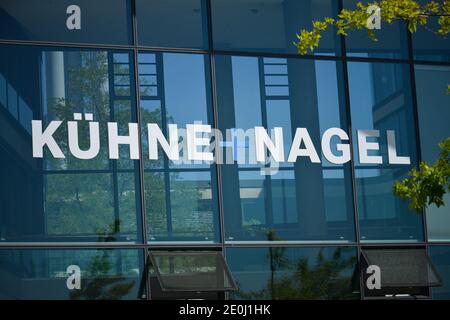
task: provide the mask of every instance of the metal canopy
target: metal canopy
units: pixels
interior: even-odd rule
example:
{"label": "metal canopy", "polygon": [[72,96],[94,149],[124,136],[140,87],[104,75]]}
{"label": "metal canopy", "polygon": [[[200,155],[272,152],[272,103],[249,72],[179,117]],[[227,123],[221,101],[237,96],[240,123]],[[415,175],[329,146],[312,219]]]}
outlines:
{"label": "metal canopy", "polygon": [[232,291],[236,290],[236,286],[231,276],[231,274],[221,253],[222,252],[211,251],[207,252],[201,251],[151,251],[149,256],[153,269],[161,286],[162,291],[169,291],[173,292],[186,291],[194,292],[209,291]]}
{"label": "metal canopy", "polygon": [[442,281],[426,252],[424,249],[363,249],[362,254],[365,260],[368,265],[376,265],[380,267],[381,273],[381,287],[425,287],[442,286]]}

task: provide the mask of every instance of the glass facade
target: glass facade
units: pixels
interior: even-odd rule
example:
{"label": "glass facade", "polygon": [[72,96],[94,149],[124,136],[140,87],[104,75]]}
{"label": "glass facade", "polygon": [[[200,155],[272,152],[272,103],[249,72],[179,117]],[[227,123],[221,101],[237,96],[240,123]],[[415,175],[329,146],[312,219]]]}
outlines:
{"label": "glass facade", "polygon": [[[340,9],[356,6],[354,0],[129,0],[97,1],[5,0],[0,3],[0,201],[0,299],[150,299],[192,297],[185,293],[164,292],[149,265],[151,252],[178,252],[181,257],[164,259],[159,267],[170,282],[182,273],[201,271],[212,277],[214,268],[232,277],[238,290],[201,296],[205,298],[248,299],[355,299],[374,298],[361,287],[363,276],[361,252],[367,248],[416,248],[428,253],[443,281],[442,287],[421,291],[426,298],[449,299],[450,212],[448,207],[430,208],[420,216],[392,194],[392,184],[423,160],[434,161],[438,154],[437,142],[450,135],[448,123],[450,96],[445,94],[450,78],[448,39],[432,41],[420,31],[409,37],[404,25],[397,23],[380,30],[378,43],[371,43],[366,33],[354,32],[344,39],[331,30],[325,33],[314,55],[299,56],[293,43],[300,28],[309,28],[313,19],[336,15]],[[191,124],[209,125],[223,132],[211,135],[223,163],[183,160],[190,141],[182,136],[176,141],[182,149],[179,160],[169,159],[162,145],[152,152],[148,123],[157,124],[165,138],[176,124],[180,133]],[[248,130],[258,126],[270,129],[283,128],[283,146],[287,157],[298,128],[308,128],[310,142],[317,147],[318,162],[303,157],[291,162],[255,161]],[[335,137],[328,142],[333,154],[343,153],[346,139],[351,161],[336,165],[320,150],[326,130],[335,127],[348,132],[348,139]],[[51,135],[55,143],[35,157],[34,121],[44,129],[60,123]],[[191,260],[183,260],[183,252],[219,252],[229,269],[222,270],[200,254]],[[371,164],[361,158],[360,130],[373,132],[367,141],[380,150],[369,150],[366,158],[378,159]],[[111,138],[115,129],[118,138],[136,137],[140,148],[124,142],[112,157]],[[397,156],[409,156],[409,164],[391,163],[391,143],[395,143]],[[243,131],[244,139],[236,140],[237,128]],[[69,132],[77,132],[75,146]],[[89,150],[96,149],[96,157],[89,157]],[[98,129],[98,142],[90,133]],[[81,280],[81,288],[77,288],[77,273]]]}

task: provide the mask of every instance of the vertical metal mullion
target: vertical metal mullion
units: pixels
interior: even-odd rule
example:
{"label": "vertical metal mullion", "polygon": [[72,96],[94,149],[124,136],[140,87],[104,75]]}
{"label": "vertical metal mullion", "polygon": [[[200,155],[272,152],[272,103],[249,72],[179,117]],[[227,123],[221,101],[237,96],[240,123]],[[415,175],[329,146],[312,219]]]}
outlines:
{"label": "vertical metal mullion", "polygon": [[[110,50],[107,54],[108,64],[108,71],[109,87],[113,89],[110,90],[109,99],[110,112],[109,117],[109,121],[114,121],[115,117],[114,100],[115,102],[115,91],[114,78],[115,76],[114,71],[113,54]],[[120,219],[119,211],[118,198],[118,183],[117,164],[117,160],[108,160],[111,167],[112,171],[113,195],[114,209],[114,216],[116,221],[114,223]],[[119,232],[120,235],[120,224],[118,224]]]}
{"label": "vertical metal mullion", "polygon": [[[166,135],[168,134],[167,122],[167,115],[164,84],[163,52],[155,52],[155,66],[157,82],[157,96],[161,103],[160,107],[161,109],[161,124],[163,133]],[[172,221],[172,210],[170,193],[171,189],[170,172],[169,160],[165,157],[163,157],[163,170],[165,203],[166,217],[166,224],[168,236],[172,237],[173,228]],[[161,79],[160,81],[157,79]]]}
{"label": "vertical metal mullion", "polygon": [[[269,130],[268,126],[267,115],[267,108],[265,86],[264,58],[263,56],[257,57],[258,61],[259,77],[260,95],[261,99],[261,110],[262,126]],[[266,174],[264,177],[264,189],[266,211],[265,212],[266,225],[273,226],[273,216],[272,193],[272,187],[271,176]],[[264,168],[270,168],[270,164],[266,164]]]}
{"label": "vertical metal mullion", "polygon": [[[215,67],[215,56],[213,40],[213,33],[211,0],[204,0],[206,3],[207,27],[208,37],[208,48],[210,68],[211,95],[213,114],[213,123],[215,128],[219,128],[218,106]],[[222,179],[221,165],[215,163],[214,165],[216,169],[217,194],[219,221],[220,226],[219,226],[221,249],[224,260],[226,263],[225,244],[225,228],[224,211],[223,202]],[[225,291],[224,296],[225,300],[229,299],[229,293]]]}
{"label": "vertical metal mullion", "polygon": [[[342,60],[342,67],[344,82],[343,80],[344,86],[345,106],[346,114],[347,130],[349,138],[350,151],[352,156],[350,162],[351,169],[350,172],[352,186],[353,206],[355,228],[355,232],[357,247],[357,258],[359,271],[360,289],[360,299],[364,299],[364,286],[361,265],[361,241],[360,243],[361,236],[357,198],[356,172],[354,158],[353,137],[351,112],[348,71],[346,49],[346,41],[344,36],[340,35],[340,40]],[[339,0],[338,5],[338,10],[339,12],[344,9],[343,0]]]}
{"label": "vertical metal mullion", "polygon": [[[133,34],[134,76],[135,96],[136,120],[138,124],[139,132],[138,138],[139,140],[139,174],[140,190],[141,224],[141,232],[144,245],[148,245],[147,234],[146,209],[145,202],[144,170],[142,146],[141,121],[140,98],[140,93],[139,74],[138,63],[137,32],[136,7],[136,0],[131,0],[132,28]],[[145,249],[144,260],[144,267],[142,276],[144,277],[146,290],[146,299],[150,299],[150,283],[147,271],[148,258],[147,249]]]}
{"label": "vertical metal mullion", "polygon": [[[408,62],[410,77],[410,84],[414,122],[416,150],[417,168],[422,160],[422,151],[420,137],[419,117],[416,90],[415,72],[414,63],[414,56],[412,40],[412,35],[409,31],[405,24],[404,29],[407,34],[408,56]],[[427,223],[426,210],[422,210],[422,227],[426,253],[429,257],[429,247],[428,230]],[[429,287],[427,287],[427,292],[430,299],[432,295],[432,289]]]}
{"label": "vertical metal mullion", "polygon": [[[157,95],[161,103],[161,120],[162,130],[166,136],[168,135],[167,120],[167,115],[165,94],[164,83],[163,53],[159,52],[155,54],[155,65],[157,84]],[[165,157],[163,157],[163,165],[164,185],[166,216],[166,223],[167,231],[168,235],[172,236],[173,229],[172,220],[172,210],[170,192],[171,189],[169,160]]]}

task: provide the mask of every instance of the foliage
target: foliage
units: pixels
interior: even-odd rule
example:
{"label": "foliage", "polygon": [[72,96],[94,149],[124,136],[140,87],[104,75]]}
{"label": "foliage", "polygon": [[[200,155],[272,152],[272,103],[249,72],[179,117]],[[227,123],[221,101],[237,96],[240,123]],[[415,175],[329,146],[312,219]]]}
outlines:
{"label": "foliage", "polygon": [[[76,300],[87,299],[85,300],[102,299],[108,300],[119,299],[125,297],[128,295],[135,285],[136,280],[119,275],[111,275],[114,269],[115,263],[111,263],[113,253],[121,254],[118,250],[110,249],[99,250],[97,255],[93,257],[86,271],[86,277],[83,278],[81,289],[77,290],[71,292],[71,299]],[[108,230],[102,229],[97,232],[100,242],[105,242],[114,240],[116,235],[119,231],[120,221],[116,219],[108,228]]]}
{"label": "foliage", "polygon": [[242,291],[238,292],[239,297],[245,299],[297,299],[301,300],[306,299],[350,299],[355,297],[353,290],[352,276],[348,272],[353,269],[356,263],[356,256],[346,257],[345,248],[337,248],[330,257],[324,253],[324,249],[321,247],[314,260],[307,257],[301,257],[294,260],[287,255],[286,248],[270,248],[268,255],[271,271],[271,275],[268,279],[265,287],[257,291],[246,292]]}
{"label": "foliage", "polygon": [[326,17],[321,20],[312,21],[312,30],[303,29],[297,34],[298,42],[294,43],[297,47],[298,52],[303,55],[314,51],[314,48],[318,47],[323,32],[329,28],[334,27],[338,35],[342,35],[347,36],[349,30],[358,30],[367,29],[369,39],[377,41],[376,30],[367,28],[367,25],[370,15],[367,11],[368,7],[372,5],[378,6],[381,10],[381,21],[391,24],[397,21],[403,21],[408,25],[408,30],[412,33],[417,31],[417,25],[427,27],[430,17],[438,17],[438,21],[439,29],[434,32],[444,37],[450,33],[450,0],[445,0],[440,2],[432,1],[422,5],[418,1],[412,0],[382,0],[380,1],[371,1],[366,4],[358,3],[355,10],[344,9],[340,11],[337,18]]}
{"label": "foliage", "polygon": [[434,204],[439,207],[444,205],[443,197],[447,191],[450,191],[450,137],[443,140],[439,145],[442,150],[438,159],[432,166],[423,161],[420,163],[419,170],[414,168],[409,173],[409,177],[395,183],[393,188],[394,190],[394,194],[403,199],[410,201],[409,206],[414,209],[419,213],[424,212],[422,211],[430,205]]}
{"label": "foliage", "polygon": [[[55,236],[73,235],[78,236],[90,236],[97,235],[100,241],[112,241],[137,234],[138,229],[136,216],[137,208],[135,161],[128,159],[128,148],[120,148],[120,160],[108,160],[107,121],[117,122],[120,134],[126,134],[127,123],[133,122],[132,111],[134,107],[130,92],[117,93],[118,87],[111,85],[113,75],[106,51],[80,51],[63,53],[72,62],[66,69],[64,76],[64,97],[49,95],[47,102],[48,120],[72,121],[74,112],[93,113],[95,121],[100,122],[100,152],[94,159],[80,161],[70,153],[68,141],[68,130],[66,125],[61,125],[53,136],[65,155],[65,159],[57,159],[46,153],[45,168],[60,173],[46,175],[46,192],[45,190],[48,234]],[[150,237],[165,237],[169,232],[167,218],[167,211],[171,210],[174,229],[185,231],[187,237],[198,236],[210,237],[213,233],[211,201],[201,201],[200,188],[197,183],[177,172],[165,173],[160,170],[165,166],[161,156],[158,161],[144,161],[145,169],[156,169],[160,171],[145,172],[144,189]],[[143,108],[141,110],[141,123],[157,123],[161,125],[161,108]],[[88,121],[78,121],[80,149],[87,150],[90,145]],[[106,235],[104,230],[120,215],[120,223],[113,238]],[[125,75],[131,69],[114,64],[114,71]],[[147,134],[142,134],[143,153],[148,154]],[[166,194],[165,174],[170,176],[170,195]],[[170,209],[166,204],[166,196],[170,196],[171,203]],[[173,122],[173,116],[166,114],[167,122]],[[159,155],[164,154],[159,147]],[[120,95],[119,99],[111,98]],[[73,173],[65,173],[68,169]]]}
{"label": "foliage", "polygon": [[[297,34],[298,42],[294,43],[297,47],[299,54],[304,55],[318,47],[323,32],[329,28],[334,27],[338,35],[347,36],[349,30],[366,30],[370,39],[377,42],[376,29],[368,28],[368,22],[372,13],[367,9],[371,6],[377,6],[380,10],[381,22],[391,24],[399,20],[406,24],[410,33],[416,32],[419,25],[445,38],[450,32],[450,0],[436,1],[396,0],[381,0],[379,1],[370,1],[366,4],[358,2],[354,10],[342,9],[336,19],[328,17],[312,22],[312,30],[303,29]],[[433,166],[425,162],[421,162],[418,170],[414,169],[409,172],[409,177],[394,184],[393,190],[395,195],[405,200],[409,200],[409,206],[420,213],[429,205],[434,204],[439,207],[444,205],[443,197],[449,188],[450,164],[449,154],[450,150],[450,137],[439,143],[442,150],[440,157]],[[430,18],[437,18],[438,30],[432,31],[428,25]],[[448,84],[446,92],[450,95],[450,84]]]}

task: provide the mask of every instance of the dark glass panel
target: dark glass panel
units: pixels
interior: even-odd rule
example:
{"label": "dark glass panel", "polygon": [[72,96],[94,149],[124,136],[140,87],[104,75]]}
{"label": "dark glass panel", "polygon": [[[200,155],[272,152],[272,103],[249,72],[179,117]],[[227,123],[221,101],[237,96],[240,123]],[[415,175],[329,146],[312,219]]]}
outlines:
{"label": "dark glass panel", "polygon": [[[350,170],[348,163],[344,165],[334,165],[321,156],[322,163],[311,163],[310,158],[298,158],[296,163],[267,161],[264,165],[256,164],[252,139],[253,135],[250,131],[246,137],[233,144],[228,140],[224,154],[232,150],[235,162],[222,165],[222,176],[226,241],[329,241],[348,242],[354,240],[354,224],[352,200]],[[321,135],[329,127],[339,127],[346,130],[346,122],[341,64],[331,61],[320,61],[274,58],[230,56],[216,56],[216,67],[219,127],[223,133],[232,128],[247,130],[259,125],[266,128],[283,127],[285,161],[291,147],[296,128],[307,128],[317,151],[320,155]],[[283,77],[283,95],[274,95],[264,90],[272,85],[274,76]],[[337,138],[331,142],[333,150],[339,142]]]}
{"label": "dark glass panel", "polygon": [[[394,196],[392,192],[392,187],[395,181],[406,177],[407,172],[417,164],[415,132],[410,80],[409,66],[405,64],[369,63],[352,62],[348,64],[351,112],[355,158],[357,196],[361,234],[361,240],[366,241],[380,240],[385,241],[395,240],[416,241],[423,241],[422,218],[409,208],[406,202]],[[357,130],[379,130],[380,138],[367,138],[368,142],[379,142],[379,151],[372,150],[368,151],[368,156],[381,156],[383,164],[362,164],[359,159],[357,139]],[[409,156],[411,164],[389,164],[386,129],[395,131],[396,151],[399,156]]]}
{"label": "dark glass panel", "polygon": [[[1,94],[0,105],[0,164],[1,175],[9,177],[0,182],[2,209],[0,213],[0,241],[14,242],[79,241],[139,241],[141,233],[140,228],[140,193],[136,192],[138,184],[138,160],[130,160],[128,147],[119,147],[120,160],[110,160],[108,155],[107,122],[118,122],[119,134],[128,135],[127,123],[136,121],[135,99],[133,94],[116,96],[115,90],[118,86],[115,81],[118,75],[128,88],[133,88],[132,75],[133,66],[132,55],[126,51],[81,50],[24,46],[1,45],[0,50],[0,91],[9,94]],[[74,157],[68,145],[68,121],[73,121],[77,113],[86,119],[89,115],[99,126],[100,146],[98,154],[92,159],[84,160]],[[54,120],[63,121],[53,136],[65,158],[55,158],[46,145],[43,158],[33,157],[32,146],[31,123],[33,119],[42,121],[43,130]],[[88,120],[77,121],[80,150],[87,150],[90,146]]]}
{"label": "dark glass panel", "polygon": [[206,0],[137,0],[136,5],[138,36],[138,43],[143,46],[164,47],[207,49],[208,45],[208,40],[206,10]]}
{"label": "dark glass panel", "polygon": [[[449,124],[450,114],[450,95],[446,94],[447,86],[450,82],[450,67],[440,66],[416,65],[415,70],[416,87],[419,119],[420,139],[421,145],[422,159],[430,163],[434,163],[438,158],[440,150],[438,143],[442,140],[450,136],[450,128]],[[450,208],[448,205],[437,208],[434,204],[426,209],[427,217],[427,224],[429,240],[436,241],[446,241],[450,239]],[[444,195],[444,203],[450,203],[450,193]]]}
{"label": "dark glass panel", "polygon": [[429,253],[433,263],[437,270],[441,278],[443,283],[441,287],[437,287],[432,289],[432,298],[440,300],[450,300],[450,246],[429,246]]}
{"label": "dark glass panel", "polygon": [[[215,167],[207,163],[188,160],[186,149],[186,124],[212,124],[212,112],[210,92],[210,80],[209,59],[203,54],[161,53],[142,51],[139,55],[139,77],[145,81],[140,83],[141,93],[142,136],[145,170],[145,190],[149,241],[196,241],[217,242],[219,238],[219,225],[217,205],[217,193],[215,173]],[[158,146],[158,160],[149,160],[148,134],[147,123],[156,123],[167,138],[168,124],[176,124],[178,128],[180,160],[169,160],[162,148]]]}
{"label": "dark glass panel", "polygon": [[[1,249],[0,254],[0,298],[11,300],[94,300],[139,299],[145,297],[145,286],[142,281],[143,265],[143,258],[142,251],[134,249],[16,249]],[[79,287],[76,278],[79,274]]]}
{"label": "dark glass panel", "polygon": [[[403,22],[399,21],[389,24],[385,21],[381,19],[381,29],[374,30],[378,41],[371,40],[368,36],[367,29],[349,31],[345,41],[346,41],[346,46],[347,56],[374,58],[408,59],[408,47],[406,26]],[[351,10],[355,10],[357,2],[361,2],[365,4],[370,3],[370,1],[352,0],[344,0],[344,8]]]}
{"label": "dark glass panel", "polygon": [[[132,45],[131,13],[131,1],[125,0],[98,0],[94,1],[88,0],[3,0],[0,4],[0,39],[41,41],[50,42],[93,43],[124,45]],[[75,14],[79,8],[79,29],[74,23]],[[73,5],[79,7],[74,9]]]}
{"label": "dark glass panel", "polygon": [[[244,0],[215,0],[211,1],[212,9],[212,20],[213,26],[214,48],[218,50],[281,53],[297,53],[297,47],[292,43],[298,40],[296,36],[303,29],[311,29],[313,20],[321,19],[325,17],[333,17],[337,14],[338,2],[330,0],[266,0],[262,1]],[[324,55],[339,55],[339,39],[334,30],[330,29],[323,33],[319,48],[315,49],[315,54]]]}
{"label": "dark glass panel", "polygon": [[356,249],[340,247],[304,248],[273,247],[271,248],[228,248],[226,252],[227,262],[239,291],[231,296],[235,299],[245,299],[268,300],[272,299],[289,300],[349,299],[359,299],[359,282]]}

